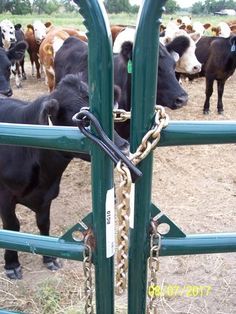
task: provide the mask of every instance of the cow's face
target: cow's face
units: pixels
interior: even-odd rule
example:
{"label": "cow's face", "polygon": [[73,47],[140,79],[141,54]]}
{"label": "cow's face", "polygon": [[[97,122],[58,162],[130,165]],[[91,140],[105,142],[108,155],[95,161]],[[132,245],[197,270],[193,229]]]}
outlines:
{"label": "cow's face", "polygon": [[[183,73],[193,74],[197,73],[201,71],[201,64],[197,59],[195,54],[196,46],[195,42],[192,38],[192,36],[191,35],[187,35],[189,39],[190,43],[189,47],[187,49],[179,59],[176,64],[176,72]],[[200,34],[199,37],[193,37],[194,38],[196,38],[196,42],[200,37]]]}
{"label": "cow's face", "polygon": [[15,33],[15,29],[13,23],[8,20],[3,20],[0,24],[3,47],[6,49],[9,49],[12,43],[14,43],[16,40]]}
{"label": "cow's face", "polygon": [[[72,118],[75,114],[79,112],[82,107],[89,107],[89,98],[88,85],[81,80],[81,76],[79,75],[68,74],[61,81],[57,86],[57,87],[51,94],[49,98],[42,105],[42,109],[40,113],[39,122],[41,124],[49,124],[48,118],[50,117],[50,119],[53,125],[66,126],[70,126],[74,125]],[[116,144],[120,149],[123,153],[127,153],[129,149],[129,143],[118,135],[116,132],[114,138]],[[119,97],[119,91],[115,89],[115,97]]]}
{"label": "cow's face", "polygon": [[175,71],[175,61],[171,54],[167,50],[161,43],[160,45],[159,59],[158,68],[158,75],[157,98],[157,104],[168,107],[171,109],[177,109],[181,107],[187,103],[188,97],[187,93],[183,89],[176,78]]}
{"label": "cow's face", "polygon": [[4,48],[0,48],[0,95],[3,95],[8,97],[12,95],[12,90],[10,86],[11,62],[16,61],[16,60],[20,60],[23,56],[28,45],[24,42],[19,42],[12,48],[10,48],[7,52]]}
{"label": "cow's face", "polygon": [[46,31],[47,29],[45,25],[40,21],[35,21],[33,24],[34,33],[35,39],[38,44],[40,44],[46,36]]}

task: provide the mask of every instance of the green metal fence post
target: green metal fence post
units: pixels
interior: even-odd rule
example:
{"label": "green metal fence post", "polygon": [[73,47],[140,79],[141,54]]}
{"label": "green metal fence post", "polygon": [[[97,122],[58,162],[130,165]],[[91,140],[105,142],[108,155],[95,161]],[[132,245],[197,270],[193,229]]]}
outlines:
{"label": "green metal fence post", "polygon": [[[150,0],[144,2],[142,7],[140,7],[140,14],[138,22],[133,57],[132,99],[131,141],[131,150],[135,151],[145,133],[149,130],[152,123],[155,102],[156,102],[157,65],[158,41],[160,18],[163,11],[164,0]],[[129,314],[145,313],[146,302],[147,260],[149,253],[149,238],[148,233],[150,221],[150,207],[152,175],[152,154],[140,163],[140,169],[143,173],[143,177],[135,184],[135,202],[134,229],[131,230],[130,235],[129,266],[129,284],[128,291],[129,295],[128,306]]]}
{"label": "green metal fence post", "polygon": [[[113,94],[113,62],[111,46],[111,39],[110,30],[106,13],[102,1],[94,0],[74,0],[80,7],[80,11],[85,19],[84,23],[88,30],[89,48],[89,81],[90,103],[91,111],[98,119],[107,135],[111,138],[113,126],[112,114]],[[92,164],[92,180],[93,212],[93,224],[96,241],[96,248],[94,256],[96,283],[96,305],[97,313],[104,314],[112,314],[114,311],[114,284],[113,280],[114,274],[113,257],[106,258],[106,200],[108,190],[112,195],[113,181],[113,166],[111,160],[100,149],[93,145],[91,150]]]}

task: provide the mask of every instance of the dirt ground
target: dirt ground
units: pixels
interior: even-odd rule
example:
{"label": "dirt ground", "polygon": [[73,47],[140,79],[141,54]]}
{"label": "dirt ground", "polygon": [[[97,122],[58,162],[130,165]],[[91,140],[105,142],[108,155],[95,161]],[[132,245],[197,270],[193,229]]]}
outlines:
{"label": "dirt ground", "polygon": [[[236,232],[236,172],[235,168],[236,150],[236,144],[232,145],[215,145],[161,148],[156,149],[153,176],[153,202],[181,228],[186,234],[224,232]],[[182,290],[187,286],[209,286],[209,295],[192,297],[185,294],[181,296],[165,295],[158,299],[158,313],[224,314],[236,313],[236,253],[231,253],[224,254],[160,257],[160,268],[157,280],[160,286],[164,287],[176,285]],[[3,250],[1,250],[0,261],[0,308],[6,308],[32,314],[69,313],[84,313],[83,281],[82,268],[80,262],[63,261],[63,268],[56,272],[51,272],[43,267],[40,256],[23,253],[19,253],[23,268],[24,278],[20,281],[8,281],[4,275],[3,262]],[[51,215],[51,234],[57,236],[61,235],[89,212],[91,208],[90,185],[90,165],[80,160],[74,160],[64,173],[59,197],[53,201]],[[235,75],[226,84],[224,96],[224,115],[217,115],[216,104],[217,96],[215,91],[211,101],[211,113],[207,116],[202,115],[202,110],[204,99],[204,78],[192,83],[184,82],[183,86],[189,94],[189,101],[187,106],[177,111],[167,110],[172,120],[236,120],[236,105],[235,80]],[[47,93],[47,88],[43,80],[39,81],[32,77],[28,66],[28,80],[23,82],[23,89],[16,89],[13,81],[14,97],[29,100],[34,99],[40,95]],[[17,209],[18,216],[21,222],[21,231],[37,233],[34,215],[31,211],[19,205]],[[116,298],[116,313],[126,313],[126,296]]]}

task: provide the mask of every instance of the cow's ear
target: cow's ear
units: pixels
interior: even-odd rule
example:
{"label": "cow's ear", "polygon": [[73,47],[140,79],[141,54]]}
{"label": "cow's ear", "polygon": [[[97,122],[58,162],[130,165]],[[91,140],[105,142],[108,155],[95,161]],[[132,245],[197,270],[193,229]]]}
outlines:
{"label": "cow's ear", "polygon": [[170,54],[171,54],[173,58],[176,63],[178,62],[180,57],[178,53],[174,51],[171,51]]}
{"label": "cow's ear", "polygon": [[48,21],[49,22],[45,22],[44,24],[46,28],[49,28],[52,24],[52,23]]}
{"label": "cow's ear", "polygon": [[49,44],[45,44],[43,47],[43,52],[44,50],[45,54],[53,56],[54,52],[53,50],[53,46],[52,45],[48,43]]}
{"label": "cow's ear", "polygon": [[19,24],[17,24],[14,26],[15,30],[20,30],[22,26],[22,25],[18,23]]}
{"label": "cow's ear", "polygon": [[197,32],[189,34],[191,38],[192,38],[195,43],[201,38],[201,34]]}
{"label": "cow's ear", "polygon": [[204,24],[203,25],[204,29],[207,29],[211,27],[211,24],[210,23],[206,23]]}
{"label": "cow's ear", "polygon": [[28,24],[27,27],[28,31],[32,32],[33,34],[34,32],[34,28],[32,24]]}
{"label": "cow's ear", "polygon": [[49,123],[49,120],[51,120],[53,124],[57,124],[54,122],[58,119],[57,118],[59,111],[59,104],[57,100],[55,99],[49,99],[51,100],[47,100],[42,103],[42,108],[39,115],[39,124],[46,125],[50,124]]}
{"label": "cow's ear", "polygon": [[89,95],[89,89],[88,84],[81,80],[80,83],[80,95],[83,97],[85,97]]}
{"label": "cow's ear", "polygon": [[12,48],[7,51],[7,55],[9,59],[9,60],[14,61],[22,59],[25,53],[25,51],[28,47],[28,44],[24,41],[20,41],[22,42],[19,42]]}

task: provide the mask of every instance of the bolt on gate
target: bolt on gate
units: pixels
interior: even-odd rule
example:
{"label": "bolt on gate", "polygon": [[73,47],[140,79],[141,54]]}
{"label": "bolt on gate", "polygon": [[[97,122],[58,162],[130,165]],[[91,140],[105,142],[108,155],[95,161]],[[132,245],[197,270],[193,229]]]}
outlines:
{"label": "bolt on gate", "polygon": [[[0,230],[0,247],[8,249],[81,261],[87,258],[88,264],[92,261],[95,267],[96,307],[96,312],[102,314],[109,314],[114,313],[114,263],[113,259],[114,251],[113,243],[108,243],[106,225],[106,203],[109,195],[113,193],[113,165],[111,159],[98,147],[94,145],[75,127],[51,127],[34,125],[5,124],[0,123],[0,144],[35,147],[39,148],[78,152],[89,152],[91,156],[92,180],[92,202],[93,212],[69,230],[60,238],[34,235],[4,230]],[[143,176],[135,182],[134,210],[133,225],[129,232],[128,279],[128,314],[146,313],[147,269],[147,260],[154,275],[151,280],[155,281],[155,271],[152,264],[158,263],[158,256],[231,252],[236,252],[236,233],[198,234],[187,235],[183,232],[151,202],[151,193],[153,153],[151,153],[138,164]],[[133,53],[132,96],[131,141],[131,151],[135,152],[143,137],[153,127],[157,76],[157,65],[158,43],[159,27],[166,0],[145,0],[140,8],[136,29],[136,36]],[[80,12],[84,18],[84,23],[88,31],[89,47],[89,69],[90,111],[99,121],[106,134],[112,139],[113,121],[112,109],[113,97],[113,63],[111,45],[111,38],[107,17],[102,2],[98,0],[74,0],[80,7]],[[159,146],[236,143],[236,121],[223,122],[179,121],[173,121],[162,131]],[[169,226],[169,232],[163,236],[156,232],[155,226],[166,222]],[[77,241],[75,235],[79,230],[84,236],[84,240]],[[93,313],[91,306],[87,304],[86,313]],[[150,238],[150,227],[154,229],[153,233]],[[1,309],[0,313],[11,313]],[[91,241],[91,234],[96,241]],[[151,304],[148,311],[153,310]]]}

